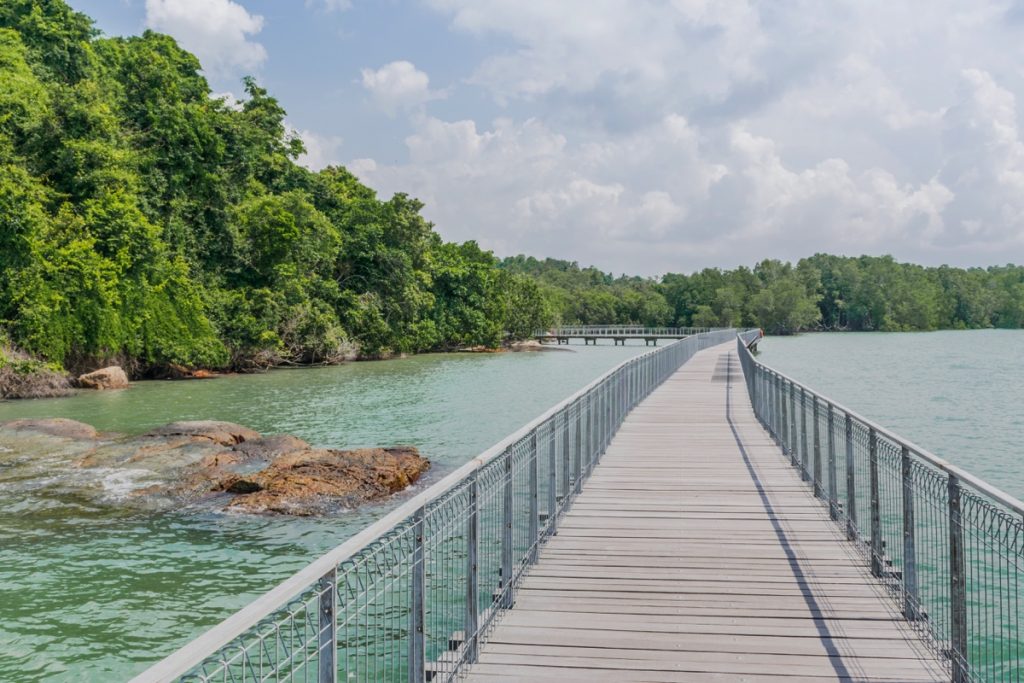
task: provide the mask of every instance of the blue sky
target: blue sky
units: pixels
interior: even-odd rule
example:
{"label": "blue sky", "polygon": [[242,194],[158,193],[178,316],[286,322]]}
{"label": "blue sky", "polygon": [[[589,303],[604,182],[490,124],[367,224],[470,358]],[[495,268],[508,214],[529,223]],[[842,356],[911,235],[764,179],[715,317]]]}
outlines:
{"label": "blue sky", "polygon": [[70,0],[107,34],[136,34],[149,27],[172,35],[201,58],[214,92],[241,95],[240,77],[253,73],[288,110],[288,123],[307,140],[309,166],[343,163],[383,195],[404,190],[426,201],[425,214],[448,240],[474,239],[501,255],[525,252],[593,263],[607,270],[648,274],[751,263],[765,257],[793,259],[819,251],[882,254],[930,264],[984,265],[1024,260],[1024,145],[1016,102],[1024,90],[1023,8],[1019,0],[917,3],[867,0],[445,0]]}

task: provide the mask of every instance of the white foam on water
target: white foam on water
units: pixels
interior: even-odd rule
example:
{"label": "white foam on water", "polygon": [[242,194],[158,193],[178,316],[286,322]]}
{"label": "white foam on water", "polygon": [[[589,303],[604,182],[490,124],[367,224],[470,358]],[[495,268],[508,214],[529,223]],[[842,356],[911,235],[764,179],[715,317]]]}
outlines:
{"label": "white foam on water", "polygon": [[116,499],[122,499],[128,497],[133,492],[159,482],[152,471],[143,469],[111,469],[103,468],[101,482],[105,493],[110,497]]}

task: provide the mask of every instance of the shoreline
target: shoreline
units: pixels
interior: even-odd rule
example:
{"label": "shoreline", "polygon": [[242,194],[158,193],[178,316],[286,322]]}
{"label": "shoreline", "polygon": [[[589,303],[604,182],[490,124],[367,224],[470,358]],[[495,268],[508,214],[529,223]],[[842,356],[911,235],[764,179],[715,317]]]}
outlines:
{"label": "shoreline", "polygon": [[[534,340],[519,340],[496,347],[467,347],[447,349],[437,349],[413,353],[401,353],[382,356],[358,356],[336,362],[298,363],[283,363],[246,371],[175,367],[173,372],[160,373],[155,376],[132,377],[131,382],[182,382],[215,380],[221,378],[264,374],[273,371],[321,369],[356,363],[368,363],[394,361],[429,355],[495,354],[571,351],[571,349],[549,347]],[[91,394],[100,391],[121,391],[128,387],[109,389],[96,389],[81,386],[79,378],[70,372],[58,369],[45,361],[11,349],[0,349],[0,369],[13,364],[9,359],[16,359],[21,368],[17,374],[19,388],[10,396],[9,388],[13,382],[4,382],[5,377],[0,374],[0,404],[19,401],[72,397]],[[21,386],[30,387],[35,384],[41,389],[37,392],[21,390]],[[100,371],[105,368],[97,368],[82,375]],[[58,390],[51,388],[56,384],[60,386]]]}

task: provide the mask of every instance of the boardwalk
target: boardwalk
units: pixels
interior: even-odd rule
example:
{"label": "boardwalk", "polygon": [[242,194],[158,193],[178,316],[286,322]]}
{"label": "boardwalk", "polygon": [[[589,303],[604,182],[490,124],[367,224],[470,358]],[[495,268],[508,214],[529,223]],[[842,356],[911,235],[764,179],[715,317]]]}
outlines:
{"label": "boardwalk", "polygon": [[944,681],[950,677],[886,600],[861,556],[848,544],[752,414],[733,342],[700,352],[629,415],[599,465],[523,583],[513,609],[502,617],[470,671],[470,681],[827,681]]}

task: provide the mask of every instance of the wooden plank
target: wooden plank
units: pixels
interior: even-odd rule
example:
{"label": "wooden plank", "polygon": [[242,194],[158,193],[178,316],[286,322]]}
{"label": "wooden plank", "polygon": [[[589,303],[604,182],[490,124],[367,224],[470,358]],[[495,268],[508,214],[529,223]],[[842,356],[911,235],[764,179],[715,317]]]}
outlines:
{"label": "wooden plank", "polygon": [[468,675],[471,681],[787,681],[942,681],[948,675],[891,603],[859,552],[851,546],[754,418],[731,344],[698,353],[629,415],[571,509],[562,517],[557,536],[547,540],[517,594],[516,606],[501,617]]}

